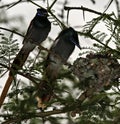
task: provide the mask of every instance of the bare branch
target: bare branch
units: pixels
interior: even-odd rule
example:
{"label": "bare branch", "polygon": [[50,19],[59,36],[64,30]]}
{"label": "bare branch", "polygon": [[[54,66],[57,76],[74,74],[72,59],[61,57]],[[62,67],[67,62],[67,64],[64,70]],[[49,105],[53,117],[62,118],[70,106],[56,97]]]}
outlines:
{"label": "bare branch", "polygon": [[22,37],[23,37],[25,36],[13,30],[1,27],[0,28],[0,29],[8,31],[18,35]]}
{"label": "bare branch", "polygon": [[112,14],[108,14],[99,12],[95,10],[90,9],[82,6],[80,7],[69,7],[65,6],[64,9],[70,11],[71,10],[75,10],[73,9],[77,10],[81,10],[86,11],[99,15],[105,16],[109,19],[115,22],[118,21],[111,17]]}
{"label": "bare branch", "polygon": [[9,119],[1,124],[8,124],[15,123],[16,121],[16,123],[20,121],[24,121],[24,120],[33,118],[37,117],[41,117],[42,118],[47,116],[59,114],[69,112],[75,109],[72,108],[74,107],[69,107],[69,109],[67,108],[66,110],[66,108],[54,110],[52,111],[43,112],[37,113],[28,113],[21,115],[22,114],[17,115],[9,114],[1,114],[0,117],[8,117],[12,119]]}
{"label": "bare branch", "polygon": [[48,9],[48,10],[52,10],[51,9],[57,1],[58,0],[54,0],[53,2]]}

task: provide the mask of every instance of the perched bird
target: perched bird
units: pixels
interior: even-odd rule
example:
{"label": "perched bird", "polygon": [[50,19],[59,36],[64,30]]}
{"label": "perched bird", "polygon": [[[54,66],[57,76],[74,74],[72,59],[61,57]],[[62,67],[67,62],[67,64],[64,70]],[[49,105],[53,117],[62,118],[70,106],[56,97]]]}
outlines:
{"label": "perched bird", "polygon": [[79,44],[78,36],[77,32],[72,28],[70,27],[65,29],[58,35],[58,36],[52,46],[50,50],[50,54],[49,52],[46,62],[47,63],[45,68],[46,68],[45,72],[45,76],[47,79],[47,81],[43,81],[40,85],[39,92],[40,97],[37,97],[38,103],[38,107],[43,108],[44,110],[45,105],[43,104],[50,100],[50,98],[51,98],[54,86],[55,85],[54,82],[57,78],[59,74],[59,72],[63,64],[67,61],[69,57],[72,53],[76,45],[80,50],[81,48]]}
{"label": "perched bird", "polygon": [[48,15],[47,10],[43,9],[44,8],[40,8],[36,10],[38,11],[37,12],[35,16],[31,22],[29,26],[26,34],[23,41],[23,46],[15,58],[11,66],[10,73],[9,71],[9,76],[7,80],[1,95],[0,100],[0,108],[3,103],[8,91],[11,84],[13,80],[15,74],[17,73],[18,69],[21,69],[26,60],[30,53],[36,46],[36,45],[40,45],[40,43],[46,39],[51,29],[51,24],[47,17],[48,17]]}

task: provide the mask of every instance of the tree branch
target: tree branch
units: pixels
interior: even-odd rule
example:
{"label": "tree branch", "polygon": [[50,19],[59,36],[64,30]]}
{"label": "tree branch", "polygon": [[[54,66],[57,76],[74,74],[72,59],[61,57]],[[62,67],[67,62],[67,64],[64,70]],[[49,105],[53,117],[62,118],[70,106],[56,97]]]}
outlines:
{"label": "tree branch", "polygon": [[[16,73],[32,81],[32,83],[36,86],[39,84],[35,81],[39,81],[41,80],[32,76],[28,73],[19,72],[19,71]],[[10,69],[11,68],[7,66],[1,63],[0,62],[0,66],[7,68],[9,71]]]}
{"label": "tree branch", "polygon": [[6,124],[15,123],[16,121],[16,123],[20,121],[23,121],[27,119],[27,120],[33,118],[37,117],[41,117],[42,118],[47,116],[59,114],[69,112],[75,109],[73,108],[75,107],[69,107],[68,109],[68,106],[66,110],[66,107],[62,108],[64,109],[59,109],[51,111],[36,113],[26,113],[22,114],[20,113],[19,115],[7,114],[0,114],[0,117],[8,118],[6,117],[10,118],[6,121],[1,124]]}
{"label": "tree branch", "polygon": [[0,29],[5,30],[9,32],[15,33],[16,34],[22,37],[23,37],[25,36],[13,30],[1,27],[0,28]]}
{"label": "tree branch", "polygon": [[48,9],[49,10],[52,8],[57,1],[58,0],[54,0],[53,2]]}
{"label": "tree branch", "polygon": [[69,11],[75,9],[76,10],[80,10],[87,11],[98,15],[107,16],[105,17],[115,22],[119,22],[110,16],[113,14],[108,14],[99,12],[95,10],[90,9],[82,6],[80,7],[71,7],[65,6],[64,9]]}
{"label": "tree branch", "polygon": [[92,39],[93,40],[97,41],[99,43],[107,48],[112,51],[120,54],[120,51],[119,51],[115,49],[113,49],[107,45],[103,43],[98,39],[96,38],[89,32],[83,33],[85,32],[78,32],[79,34],[87,37]]}

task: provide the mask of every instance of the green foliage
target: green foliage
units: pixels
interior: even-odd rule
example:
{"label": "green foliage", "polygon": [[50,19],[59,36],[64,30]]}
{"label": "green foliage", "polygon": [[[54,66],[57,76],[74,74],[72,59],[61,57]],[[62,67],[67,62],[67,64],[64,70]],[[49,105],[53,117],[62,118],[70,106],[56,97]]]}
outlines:
{"label": "green foliage", "polygon": [[1,37],[0,48],[0,54],[2,59],[1,62],[4,61],[2,62],[7,62],[4,64],[8,64],[7,63],[9,59],[10,61],[14,59],[13,58],[15,55],[16,51],[18,51],[18,43],[15,42],[18,40],[13,40],[13,32],[8,38],[4,36]]}
{"label": "green foliage", "polygon": [[[119,48],[120,44],[119,37],[118,39],[120,32],[119,34],[120,28],[118,22],[119,22],[119,18],[118,20],[115,20],[111,17],[115,15],[114,14],[106,14],[102,13],[104,14],[99,16],[100,17],[94,18],[90,21],[86,23],[87,24],[83,26],[83,32],[85,37],[89,37],[97,42],[93,44],[94,46],[93,50],[95,51],[94,49],[95,47],[99,48],[97,50],[99,54],[101,52],[102,54],[107,53],[108,55],[108,53],[112,54],[113,57],[118,58],[119,58],[120,52]],[[98,30],[96,31],[94,31],[95,27],[101,23],[104,24],[109,34],[110,34],[108,38],[108,34],[106,32],[102,32]],[[111,43],[115,48],[114,50],[110,45]]]}
{"label": "green foliage", "polygon": [[[14,58],[16,53],[18,50],[18,43],[16,41],[18,40],[14,40],[13,37],[13,33],[11,33],[10,36],[6,37],[8,36],[1,35],[0,48],[0,64],[1,62],[0,67],[0,72],[2,77],[5,73],[3,72],[6,71],[6,67],[9,68],[10,66],[10,64]],[[6,66],[7,65],[9,66]]]}

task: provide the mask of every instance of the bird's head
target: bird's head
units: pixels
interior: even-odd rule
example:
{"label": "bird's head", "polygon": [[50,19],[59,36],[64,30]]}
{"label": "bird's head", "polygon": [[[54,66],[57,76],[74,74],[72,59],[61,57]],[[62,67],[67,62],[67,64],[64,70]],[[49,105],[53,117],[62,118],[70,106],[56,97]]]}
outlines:
{"label": "bird's head", "polygon": [[46,9],[40,8],[38,9],[37,10],[37,14],[36,15],[40,17],[47,17],[48,15],[48,13]]}
{"label": "bird's head", "polygon": [[64,38],[67,39],[65,40],[70,42],[79,48],[80,49],[81,49],[78,38],[78,35],[76,31],[71,27],[67,28],[60,34],[63,35],[64,35]]}

